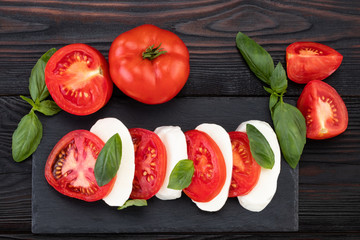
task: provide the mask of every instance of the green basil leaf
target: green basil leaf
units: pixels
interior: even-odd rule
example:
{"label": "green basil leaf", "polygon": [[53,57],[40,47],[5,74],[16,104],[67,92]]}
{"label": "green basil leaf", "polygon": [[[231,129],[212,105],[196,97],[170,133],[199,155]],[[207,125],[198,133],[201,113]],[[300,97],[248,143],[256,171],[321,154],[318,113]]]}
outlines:
{"label": "green basil leaf", "polygon": [[62,109],[52,100],[43,100],[45,101],[41,101],[38,106],[34,109],[48,116],[51,116],[57,114]]}
{"label": "green basil leaf", "polygon": [[147,201],[143,199],[130,199],[132,200],[127,200],[124,205],[118,207],[117,209],[120,210],[124,209],[131,206],[147,206]]}
{"label": "green basil leaf", "polygon": [[95,164],[94,173],[96,181],[99,186],[103,186],[110,182],[115,176],[119,168],[121,160],[122,152],[122,144],[121,139],[118,133],[116,133],[107,141],[102,149],[99,154]]}
{"label": "green basil leaf", "polygon": [[275,159],[274,154],[267,140],[261,132],[254,126],[250,124],[246,124],[246,133],[248,137],[249,141],[250,149],[252,155],[257,163],[262,167],[268,169],[272,169],[275,162]]}
{"label": "green basil leaf", "polygon": [[275,93],[274,92],[272,89],[267,87],[263,86],[264,90],[271,94]]}
{"label": "green basil leaf", "polygon": [[31,97],[35,102],[37,98],[41,101],[45,99],[49,96],[49,93],[45,83],[45,68],[46,64],[52,55],[56,52],[56,48],[52,48],[42,55],[33,68],[29,79],[29,88]]}
{"label": "green basil leaf", "polygon": [[192,160],[184,159],[185,160],[180,160],[175,166],[170,175],[169,181],[168,188],[176,190],[181,190],[187,187],[191,184],[191,182],[194,172],[194,165]]}
{"label": "green basil leaf", "polygon": [[236,43],[239,50],[243,57],[247,63],[251,71],[261,80],[266,84],[270,85],[270,78],[274,69],[274,64],[272,59],[269,53],[263,48],[253,40],[244,34],[239,32],[236,37]]}
{"label": "green basil leaf", "polygon": [[25,101],[29,103],[32,107],[36,107],[36,105],[33,100],[22,95],[19,96]]}
{"label": "green basil leaf", "polygon": [[30,156],[37,148],[41,140],[43,132],[42,124],[41,123],[36,115],[32,109],[30,113],[24,116],[19,123],[17,128],[14,132],[12,136],[12,154],[13,158],[16,162],[20,162],[24,160]]}
{"label": "green basil leaf", "polygon": [[279,100],[279,97],[275,94],[274,93],[270,95],[269,104],[269,108],[271,113],[271,117],[273,114],[273,109],[275,105],[276,105]]}
{"label": "green basil leaf", "polygon": [[284,69],[281,63],[282,62],[279,62],[273,72],[270,78],[270,83],[272,90],[279,94],[285,93],[288,83],[285,70]]}
{"label": "green basil leaf", "polygon": [[289,104],[285,103],[281,100],[275,105],[273,114],[272,116],[276,134],[279,141],[280,146],[285,159],[292,168],[296,167],[300,159],[304,146],[306,142],[306,126],[305,119],[299,110],[295,107]]}

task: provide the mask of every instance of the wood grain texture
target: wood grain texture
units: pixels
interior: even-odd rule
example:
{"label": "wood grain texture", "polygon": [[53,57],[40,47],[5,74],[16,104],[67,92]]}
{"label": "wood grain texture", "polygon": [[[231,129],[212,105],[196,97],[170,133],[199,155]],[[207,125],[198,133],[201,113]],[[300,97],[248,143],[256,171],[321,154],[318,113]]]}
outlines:
{"label": "wood grain texture", "polygon": [[[360,181],[358,175],[360,171],[360,83],[357,78],[360,74],[360,2],[344,0],[313,0],[309,1],[293,0],[272,1],[268,0],[232,0],[132,1],[90,0],[86,1],[50,0],[0,0],[0,7],[0,239],[160,239],[336,239],[360,239]],[[268,97],[261,83],[249,70],[235,46],[235,36],[238,31],[242,31],[252,37],[270,52],[276,64],[280,60],[285,67],[285,49],[291,43],[297,41],[314,41],[326,44],[339,51],[344,57],[342,64],[338,70],[325,81],[331,85],[343,96],[349,111],[349,127],[345,133],[335,138],[322,141],[308,140],[300,163],[299,222],[299,233],[228,233],[200,235],[186,234],[176,235],[172,233],[157,235],[153,234],[121,235],[34,235],[30,233],[31,225],[31,158],[19,164],[14,162],[11,157],[11,136],[21,118],[30,110],[29,105],[21,100],[18,95],[29,95],[28,80],[32,67],[40,56],[51,47],[59,48],[70,43],[81,42],[97,48],[107,57],[111,43],[116,36],[125,31],[144,23],[151,23],[174,32],[180,36],[188,47],[190,52],[191,73],[188,81],[178,97],[182,98],[193,97],[240,97],[241,100],[250,97]],[[304,86],[289,82],[286,101],[294,104]],[[126,98],[119,90],[115,89],[111,102]]]}
{"label": "wood grain texture", "polygon": [[[324,43],[339,51],[344,57],[342,65],[327,81],[343,95],[350,96],[359,96],[360,92],[350,86],[359,84],[353,81],[353,76],[359,76],[360,50],[358,25],[360,25],[360,4],[357,0],[350,4],[348,1],[283,1],[279,2],[269,1],[247,1],[233,0],[229,1],[211,0],[171,2],[163,1],[106,2],[96,1],[67,1],[53,0],[35,1],[5,0],[0,7],[0,80],[0,95],[9,95],[28,94],[27,82],[32,67],[40,56],[51,47],[59,48],[70,43],[80,42],[92,45],[101,51],[106,57],[112,41],[119,34],[141,24],[151,23],[172,31],[179,35],[188,47],[190,52],[191,73],[188,81],[180,95],[200,95],[229,96],[235,95],[250,96],[267,96],[261,84],[249,70],[235,46],[235,36],[238,31],[243,31],[265,47],[273,57],[275,62],[281,61],[285,66],[285,50],[288,45],[296,41],[315,41]],[[299,95],[303,86],[291,83],[287,95]]]}

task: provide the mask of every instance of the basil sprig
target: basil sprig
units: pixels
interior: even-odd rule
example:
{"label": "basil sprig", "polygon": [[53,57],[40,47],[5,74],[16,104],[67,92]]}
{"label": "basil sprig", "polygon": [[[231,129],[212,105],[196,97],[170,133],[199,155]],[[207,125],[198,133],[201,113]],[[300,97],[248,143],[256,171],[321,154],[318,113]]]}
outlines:
{"label": "basil sprig", "polygon": [[121,162],[122,152],[122,142],[120,137],[118,133],[116,133],[107,141],[102,149],[99,154],[96,161],[94,171],[95,178],[97,183],[100,187],[105,185],[111,181],[115,176],[119,168]]}
{"label": "basil sprig", "polygon": [[253,40],[244,34],[239,32],[236,37],[236,43],[239,50],[252,72],[261,80],[269,86],[263,88],[270,94],[269,107],[275,130],[283,155],[288,164],[293,168],[297,166],[304,148],[306,141],[306,127],[305,120],[300,111],[295,107],[283,101],[283,97],[286,91],[288,84],[286,73],[280,61],[274,69],[273,61],[269,53]]}
{"label": "basil sprig", "polygon": [[57,49],[52,48],[43,55],[37,62],[33,68],[29,80],[29,88],[31,99],[24,96],[19,96],[25,101],[29,103],[32,107],[29,114],[26,115],[22,118],[12,136],[12,155],[15,162],[20,162],[26,159],[34,152],[35,152],[41,140],[43,132],[42,124],[34,112],[36,111],[40,112],[48,116],[52,116],[62,110],[51,100],[45,100],[49,95],[49,93],[45,83],[45,74],[44,72],[46,64]]}
{"label": "basil sprig", "polygon": [[136,206],[140,207],[143,206],[147,206],[147,201],[143,199],[129,199],[131,200],[127,200],[124,205],[118,207],[117,209],[120,210],[124,209],[131,206]]}
{"label": "basil sprig", "polygon": [[275,161],[274,154],[267,140],[261,132],[254,126],[250,124],[246,124],[246,133],[248,137],[249,141],[250,149],[252,155],[257,163],[262,167],[268,169],[272,169],[274,165]]}
{"label": "basil sprig", "polygon": [[175,166],[170,175],[169,181],[168,188],[176,190],[181,190],[188,187],[191,183],[192,178],[194,173],[194,165],[192,160],[184,159],[185,160],[180,160]]}

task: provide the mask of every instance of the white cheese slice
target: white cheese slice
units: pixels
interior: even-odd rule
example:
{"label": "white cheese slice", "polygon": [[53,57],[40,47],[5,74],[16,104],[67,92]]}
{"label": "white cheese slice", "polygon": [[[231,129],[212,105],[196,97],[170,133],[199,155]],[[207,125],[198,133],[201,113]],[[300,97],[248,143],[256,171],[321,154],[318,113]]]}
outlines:
{"label": "white cheese slice", "polygon": [[91,127],[90,131],[96,135],[105,142],[115,134],[118,133],[121,139],[122,143],[122,154],[120,166],[118,170],[114,186],[110,193],[102,199],[110,206],[122,206],[129,198],[132,191],[132,185],[134,177],[135,169],[135,163],[134,148],[131,136],[127,127],[119,120],[115,118],[105,118],[99,120]]}
{"label": "white cheese slice", "polygon": [[156,195],[156,197],[162,200],[171,200],[176,199],[181,197],[182,190],[176,190],[167,188],[169,182],[169,178],[172,170],[179,161],[188,158],[187,154],[187,150],[186,139],[184,134],[180,127],[176,126],[164,126],[156,128],[154,132],[158,135],[164,144],[166,149],[167,155],[167,164],[166,175],[162,186]]}
{"label": "white cheese slice", "polygon": [[250,124],[256,127],[264,136],[267,140],[271,147],[274,154],[275,160],[274,165],[272,169],[266,169],[262,167],[261,168],[259,179],[255,187],[246,195],[238,197],[239,203],[246,209],[255,212],[259,212],[263,210],[271,201],[276,192],[277,186],[277,182],[280,171],[281,165],[281,154],[279,144],[275,133],[269,124],[263,121],[255,120],[250,120],[240,124],[236,131],[246,132],[246,124]]}

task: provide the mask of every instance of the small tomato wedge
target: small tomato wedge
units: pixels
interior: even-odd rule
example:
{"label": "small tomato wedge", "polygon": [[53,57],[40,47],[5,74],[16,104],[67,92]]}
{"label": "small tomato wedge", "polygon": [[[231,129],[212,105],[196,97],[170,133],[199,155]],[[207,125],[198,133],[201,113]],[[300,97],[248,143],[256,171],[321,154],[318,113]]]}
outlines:
{"label": "small tomato wedge", "polygon": [[324,82],[315,80],[308,83],[303,90],[297,102],[297,107],[302,113],[306,120],[307,132],[307,138],[314,139],[324,139],[333,137],[338,135],[345,131],[348,125],[348,112],[344,102],[340,96],[333,87]]}
{"label": "small tomato wedge", "polygon": [[132,194],[131,192],[130,198],[135,199],[143,199],[147,200],[156,194],[160,189],[164,181],[166,173],[167,162],[166,153],[166,149],[163,143],[159,137],[153,132],[145,129],[139,128],[133,128],[129,130],[133,141],[135,154],[135,177],[134,175]]}
{"label": "small tomato wedge", "polygon": [[114,179],[107,184],[101,187],[97,185],[94,174],[94,169],[97,157],[104,145],[104,142],[94,134],[85,130],[76,130],[67,134],[55,145],[48,158],[45,167],[45,177],[50,185],[59,192],[67,196],[90,202],[100,200],[106,196],[111,190],[114,184]]}
{"label": "small tomato wedge", "polygon": [[178,94],[186,82],[188,78],[190,70],[189,55],[188,49],[183,42],[176,34],[149,24],[145,24],[123,33],[118,36],[113,42],[110,48],[109,55],[109,62],[111,78],[118,88],[124,93],[135,100],[148,104],[159,104],[168,101]]}
{"label": "small tomato wedge", "polygon": [[191,184],[183,190],[186,195],[194,201],[199,202],[208,202],[218,195],[224,185],[226,178],[226,167],[223,155],[219,147],[209,135],[204,132],[196,130],[190,130],[185,133],[187,144],[188,158],[194,162],[194,167],[195,169]]}
{"label": "small tomato wedge", "polygon": [[107,61],[101,53],[93,47],[83,44],[70,44],[56,51],[49,60],[45,69],[45,81],[50,94],[59,107],[72,114],[79,115],[87,115],[96,112],[108,102],[112,94],[113,88],[113,84],[110,77]]}
{"label": "small tomato wedge", "polygon": [[342,61],[343,57],[340,53],[330,47],[319,43],[311,42],[295,42],[287,47],[286,51],[287,71],[288,76],[293,82],[304,84],[312,80],[323,80],[334,72],[340,65]]}
{"label": "small tomato wedge", "polygon": [[249,142],[246,132],[230,132],[229,134],[232,146],[233,152],[233,167],[232,178],[229,193],[229,197],[234,197],[246,195],[248,193],[254,188],[258,181],[260,174],[261,168],[259,164],[253,159],[250,149]]}

